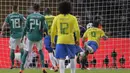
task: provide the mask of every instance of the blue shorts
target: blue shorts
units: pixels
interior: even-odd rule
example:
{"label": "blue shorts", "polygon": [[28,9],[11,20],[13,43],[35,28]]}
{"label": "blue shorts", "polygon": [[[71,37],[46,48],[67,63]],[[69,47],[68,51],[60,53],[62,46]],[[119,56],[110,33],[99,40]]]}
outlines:
{"label": "blue shorts", "polygon": [[95,51],[92,53],[96,52],[97,48],[98,50],[98,44],[94,41],[88,41],[87,44],[88,46],[93,47],[91,48]]}
{"label": "blue shorts", "polygon": [[51,38],[48,34],[47,36],[45,36],[44,40],[44,44],[47,51],[49,52],[53,52],[53,48],[51,46]]}
{"label": "blue shorts", "polygon": [[79,46],[75,45],[76,49],[76,55],[81,52],[83,52],[83,49]]}
{"label": "blue shorts", "polygon": [[65,59],[67,55],[69,58],[74,58],[75,56],[76,51],[75,48],[76,48],[75,45],[63,44],[57,44],[56,47],[56,58],[59,59]]}

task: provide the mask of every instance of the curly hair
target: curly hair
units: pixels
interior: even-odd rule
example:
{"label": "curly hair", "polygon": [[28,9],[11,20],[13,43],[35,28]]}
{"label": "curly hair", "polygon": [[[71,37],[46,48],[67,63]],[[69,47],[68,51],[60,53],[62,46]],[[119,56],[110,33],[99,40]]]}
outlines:
{"label": "curly hair", "polygon": [[64,2],[60,2],[58,8],[59,12],[62,14],[67,14],[71,13],[72,8],[71,3],[67,1],[62,1]]}

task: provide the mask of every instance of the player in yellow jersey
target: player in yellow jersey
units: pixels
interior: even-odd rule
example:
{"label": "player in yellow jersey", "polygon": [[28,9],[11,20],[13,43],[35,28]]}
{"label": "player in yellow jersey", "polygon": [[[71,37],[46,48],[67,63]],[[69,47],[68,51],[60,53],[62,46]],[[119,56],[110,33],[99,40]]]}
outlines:
{"label": "player in yellow jersey", "polygon": [[[87,29],[88,28],[84,34],[83,37],[83,42],[85,49],[88,53],[89,54],[93,54],[95,51],[96,53],[96,51],[98,48],[100,43],[100,39],[103,38],[105,40],[108,38],[105,34],[103,30],[97,27],[99,26],[98,22],[94,22],[92,25],[92,23],[87,25]],[[87,37],[88,39],[88,40],[86,43],[85,41]]]}
{"label": "player in yellow jersey", "polygon": [[45,47],[49,54],[49,57],[52,64],[54,68],[54,71],[58,71],[57,65],[58,63],[57,59],[55,58],[53,53],[54,51],[53,52],[54,48],[51,47],[51,37],[50,39],[51,32],[51,28],[53,20],[55,16],[53,16],[50,9],[49,8],[45,8],[44,14],[45,12],[45,18],[46,22],[48,25],[48,32],[45,37],[44,42]]}
{"label": "player in yellow jersey", "polygon": [[[59,5],[58,9],[60,14],[55,17],[53,21],[51,33],[51,39],[52,45],[53,47],[55,43],[54,39],[56,34],[58,36],[56,46],[56,58],[59,59],[59,65],[60,73],[64,73],[65,71],[65,59],[67,55],[70,59],[71,67],[71,73],[75,73],[76,68],[75,55],[76,52],[75,47],[76,49],[75,44],[77,44],[78,46],[80,37],[80,32],[78,24],[77,19],[76,17],[70,14],[72,9],[71,4],[70,2],[64,1],[65,2],[61,2]],[[74,35],[74,31],[76,35],[76,40],[75,42]]]}

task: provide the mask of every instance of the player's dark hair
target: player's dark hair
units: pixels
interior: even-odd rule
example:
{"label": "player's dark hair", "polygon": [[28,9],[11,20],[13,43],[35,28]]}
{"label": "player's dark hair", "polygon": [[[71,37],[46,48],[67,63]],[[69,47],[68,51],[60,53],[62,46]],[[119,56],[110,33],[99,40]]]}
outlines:
{"label": "player's dark hair", "polygon": [[93,27],[98,27],[100,23],[98,21],[94,21],[93,23]]}
{"label": "player's dark hair", "polygon": [[39,11],[40,9],[40,5],[38,4],[34,4],[33,7],[34,12],[35,11]]}
{"label": "player's dark hair", "polygon": [[72,8],[71,3],[67,1],[62,1],[64,2],[60,2],[58,8],[59,12],[62,14],[67,14],[71,13]]}
{"label": "player's dark hair", "polygon": [[51,9],[49,8],[45,8],[44,13],[45,14],[49,14],[47,15],[51,14]]}
{"label": "player's dark hair", "polygon": [[13,11],[17,12],[18,10],[18,5],[13,5],[12,8]]}

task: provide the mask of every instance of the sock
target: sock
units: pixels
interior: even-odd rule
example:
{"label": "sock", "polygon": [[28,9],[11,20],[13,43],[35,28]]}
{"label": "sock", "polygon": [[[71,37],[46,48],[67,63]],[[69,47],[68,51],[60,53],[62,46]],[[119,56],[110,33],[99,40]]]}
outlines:
{"label": "sock", "polygon": [[42,50],[39,50],[40,57],[42,66],[44,68],[45,67],[44,64],[44,56]]}
{"label": "sock", "polygon": [[11,66],[15,65],[14,64],[14,60],[15,56],[14,51],[12,48],[10,51],[10,57],[12,65]]}
{"label": "sock", "polygon": [[59,63],[58,58],[57,60],[55,56],[54,58],[55,62],[58,67],[59,67]]}
{"label": "sock", "polygon": [[93,47],[87,46],[89,50],[89,53],[93,53],[95,51],[91,48]]}
{"label": "sock", "polygon": [[55,66],[56,68],[56,64],[53,53],[49,53],[50,60],[54,68]]}
{"label": "sock", "polygon": [[21,59],[22,61],[22,57],[24,53],[24,51],[21,47],[20,51],[21,55],[21,57],[20,55]]}
{"label": "sock", "polygon": [[75,59],[70,59],[71,68],[70,66],[71,70],[71,73],[75,73],[76,67],[76,63]]}
{"label": "sock", "polygon": [[22,57],[22,62],[20,67],[22,71],[23,69],[24,71],[24,63],[25,65],[27,54],[28,56],[28,51],[25,51]]}
{"label": "sock", "polygon": [[60,73],[65,73],[65,60],[59,60],[59,67]]}

